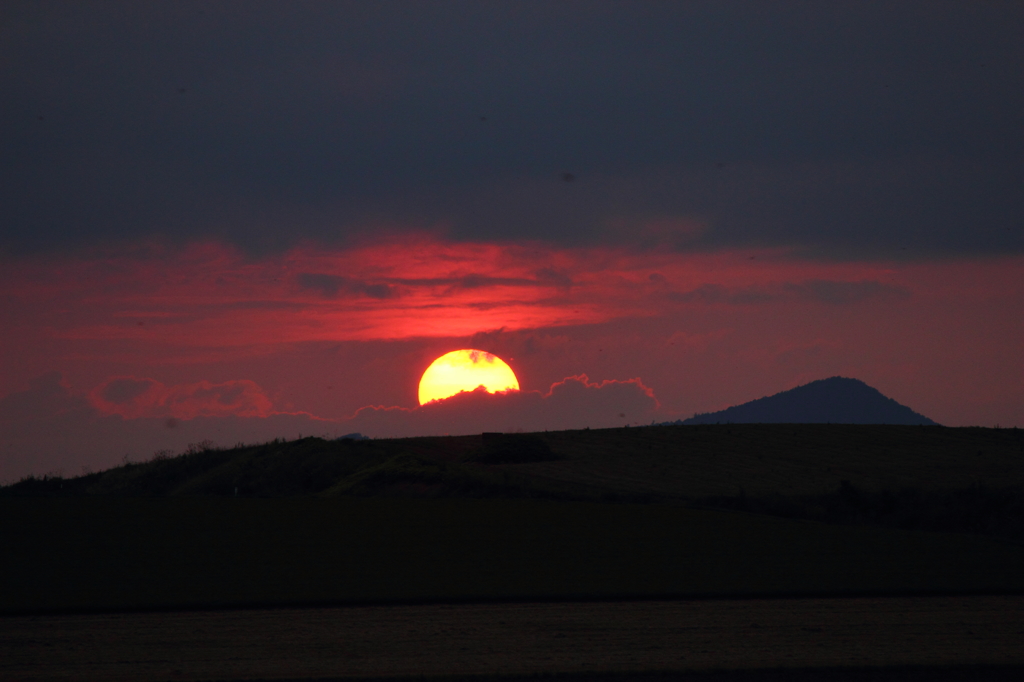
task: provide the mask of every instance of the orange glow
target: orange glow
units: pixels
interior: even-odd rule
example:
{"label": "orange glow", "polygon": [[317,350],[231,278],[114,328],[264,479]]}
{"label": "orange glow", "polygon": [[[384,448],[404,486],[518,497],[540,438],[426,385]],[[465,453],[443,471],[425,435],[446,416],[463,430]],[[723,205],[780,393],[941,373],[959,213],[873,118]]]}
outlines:
{"label": "orange glow", "polygon": [[471,349],[464,349],[450,352],[436,359],[423,374],[419,386],[419,403],[422,405],[434,400],[441,400],[457,394],[462,391],[472,391],[481,386],[491,393],[512,390],[519,390],[519,383],[513,371],[504,361],[488,352]]}

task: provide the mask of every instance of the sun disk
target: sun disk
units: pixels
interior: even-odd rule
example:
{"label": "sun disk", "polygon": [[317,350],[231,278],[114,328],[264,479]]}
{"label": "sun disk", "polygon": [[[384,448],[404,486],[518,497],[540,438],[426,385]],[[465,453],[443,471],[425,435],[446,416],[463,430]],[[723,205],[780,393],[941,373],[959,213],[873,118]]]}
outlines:
{"label": "sun disk", "polygon": [[519,390],[519,383],[513,371],[503,360],[488,352],[474,349],[463,349],[450,352],[436,359],[423,374],[419,386],[419,403],[423,405],[431,401],[444,399],[463,391],[472,391],[482,386],[490,393],[513,390]]}

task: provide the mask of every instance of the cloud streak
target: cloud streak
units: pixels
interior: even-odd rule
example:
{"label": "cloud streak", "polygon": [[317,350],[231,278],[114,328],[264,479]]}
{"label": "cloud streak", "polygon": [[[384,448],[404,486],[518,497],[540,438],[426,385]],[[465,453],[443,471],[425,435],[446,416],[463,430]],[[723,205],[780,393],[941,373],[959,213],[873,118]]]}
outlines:
{"label": "cloud streak", "polygon": [[674,305],[758,305],[786,299],[811,304],[850,305],[887,296],[911,296],[910,284],[899,280],[915,266],[865,262],[823,263],[798,260],[782,250],[737,251],[703,254],[634,251],[620,246],[577,248],[532,244],[457,243],[422,234],[417,239],[385,240],[346,249],[298,248],[283,255],[252,259],[216,243],[198,244],[183,250],[147,249],[43,261],[29,259],[13,262],[0,279],[9,293],[2,305],[28,326],[46,326],[61,338],[83,340],[130,340],[136,344],[223,347],[300,342],[466,336],[490,329],[520,329],[603,323],[616,319],[655,316],[674,310]]}
{"label": "cloud streak", "polygon": [[384,283],[371,283],[358,281],[337,275],[310,273],[300,273],[295,277],[300,288],[317,291],[325,298],[334,298],[340,295],[359,296],[365,296],[373,299],[382,300],[393,298],[397,296],[397,292],[391,285]]}
{"label": "cloud streak", "polygon": [[127,419],[157,418],[192,419],[199,417],[267,417],[274,413],[271,402],[260,386],[249,380],[236,380],[216,384],[206,381],[190,384],[168,386],[151,378],[114,377],[92,391],[89,395],[90,402],[97,411],[106,415],[118,415]]}
{"label": "cloud streak", "polygon": [[209,440],[223,446],[310,435],[332,437],[355,431],[376,437],[404,437],[420,435],[469,434],[487,431],[534,431],[571,428],[599,428],[651,422],[660,406],[651,389],[638,380],[591,382],[586,375],[569,377],[552,385],[548,391],[514,391],[495,395],[480,390],[417,407],[364,407],[348,418],[326,419],[303,413],[275,411],[261,387],[249,380],[167,386],[149,378],[113,377],[86,395],[76,394],[65,386],[57,372],[37,378],[29,389],[0,399],[0,481],[12,481],[27,475],[60,471],[67,475],[113,466],[125,459],[139,461],[161,451],[183,452],[189,444]]}
{"label": "cloud streak", "polygon": [[719,304],[748,306],[784,300],[792,300],[833,305],[849,305],[894,298],[907,298],[912,294],[907,287],[889,284],[873,280],[845,281],[821,279],[812,279],[799,282],[772,283],[736,288],[732,288],[718,284],[705,284],[691,290],[682,292],[669,291],[664,295],[670,300],[678,303],[714,305]]}

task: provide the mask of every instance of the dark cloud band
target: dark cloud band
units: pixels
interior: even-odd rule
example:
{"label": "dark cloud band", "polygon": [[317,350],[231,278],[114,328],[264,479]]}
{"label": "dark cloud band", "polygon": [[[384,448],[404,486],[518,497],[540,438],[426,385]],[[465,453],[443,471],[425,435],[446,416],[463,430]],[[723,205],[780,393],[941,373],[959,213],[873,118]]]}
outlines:
{"label": "dark cloud band", "polygon": [[[585,11],[570,3],[412,3],[312,2],[286,8],[276,3],[6,3],[0,36],[5,51],[0,70],[0,204],[5,208],[0,250],[19,252],[155,238],[172,241],[229,240],[251,251],[277,251],[305,240],[338,243],[384,230],[441,229],[455,240],[535,239],[575,245],[614,241],[644,248],[711,249],[740,246],[784,246],[831,257],[1020,252],[1024,247],[1024,201],[1017,180],[1024,171],[1024,70],[1024,7],[1018,2],[818,2],[588,3]],[[361,293],[386,298],[384,288]]]}

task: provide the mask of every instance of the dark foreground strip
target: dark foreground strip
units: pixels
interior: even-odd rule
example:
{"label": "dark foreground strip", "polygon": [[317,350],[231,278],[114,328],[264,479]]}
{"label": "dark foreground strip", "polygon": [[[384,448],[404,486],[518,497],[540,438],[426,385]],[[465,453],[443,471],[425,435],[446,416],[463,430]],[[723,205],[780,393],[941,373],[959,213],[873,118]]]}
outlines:
{"label": "dark foreground strip", "polygon": [[[820,682],[1018,682],[1024,678],[1024,666],[1004,666],[974,665],[970,666],[908,666],[845,668],[830,667],[794,669],[744,670],[726,670],[683,672],[626,673],[596,674],[592,673],[520,676],[449,676],[433,678],[416,677],[417,682]],[[316,682],[409,682],[409,678],[316,678]],[[315,678],[301,678],[279,682],[310,682]]]}
{"label": "dark foreground strip", "polygon": [[987,597],[1024,597],[1024,590],[909,590],[889,591],[833,590],[817,592],[810,591],[770,592],[739,591],[707,593],[674,593],[639,595],[630,593],[598,595],[574,593],[537,597],[456,598],[386,599],[332,601],[320,600],[287,602],[277,601],[221,602],[214,601],[184,602],[170,606],[166,605],[133,607],[41,608],[12,610],[0,609],[0,619],[36,617],[209,613],[219,612],[232,613],[251,611],[294,611],[418,607],[445,607],[537,605],[574,605],[578,604],[692,602],[758,602],[878,599],[978,598]]}
{"label": "dark foreground strip", "polygon": [[1023,679],[1024,661],[1024,596],[765,600],[478,604],[4,617],[0,618],[0,680],[105,680],[282,680],[293,679],[501,681],[549,679],[569,682],[647,680],[954,680]]}
{"label": "dark foreground strip", "polygon": [[529,602],[551,600],[620,600],[716,597],[936,594],[1003,594],[1024,592],[1024,548],[982,537],[823,524],[732,512],[698,510],[671,505],[624,505],[507,500],[105,498],[0,499],[0,536],[3,540],[0,585],[17,587],[0,590],[0,613],[73,613],[289,606],[310,608],[323,605]]}

